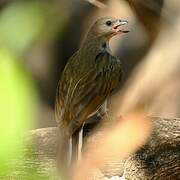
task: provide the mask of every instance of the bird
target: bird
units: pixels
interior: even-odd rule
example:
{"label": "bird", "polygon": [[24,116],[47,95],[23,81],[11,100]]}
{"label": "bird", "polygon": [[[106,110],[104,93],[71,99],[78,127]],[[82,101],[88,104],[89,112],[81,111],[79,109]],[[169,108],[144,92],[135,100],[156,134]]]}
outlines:
{"label": "bird", "polygon": [[110,39],[114,36],[120,34],[127,33],[130,31],[122,28],[128,23],[128,21],[112,17],[103,17],[96,20],[94,24],[90,28],[86,36],[79,49],[71,56],[66,65],[57,86],[55,104],[55,115],[58,126],[60,130],[60,156],[59,156],[61,164],[64,166],[75,160],[74,154],[78,154],[82,145],[82,131],[83,126],[86,122],[86,120],[94,114],[103,110],[106,111],[107,98],[111,95],[114,89],[118,86],[121,81],[123,72],[121,62],[118,58],[112,55],[109,44]]}

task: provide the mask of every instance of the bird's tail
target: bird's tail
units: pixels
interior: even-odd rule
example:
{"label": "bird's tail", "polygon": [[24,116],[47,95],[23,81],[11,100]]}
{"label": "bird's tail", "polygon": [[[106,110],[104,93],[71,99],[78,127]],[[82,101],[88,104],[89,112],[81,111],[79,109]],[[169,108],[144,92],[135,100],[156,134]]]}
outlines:
{"label": "bird's tail", "polygon": [[73,163],[81,159],[82,148],[83,142],[83,131],[81,128],[81,130],[76,132],[70,137],[61,132],[59,136],[59,141],[58,158],[58,167],[60,174],[61,177],[63,177],[63,180],[69,179],[70,175],[71,177],[70,173]]}
{"label": "bird's tail", "polygon": [[66,133],[60,132],[59,137],[59,144],[58,148],[57,159],[58,171],[63,180],[64,180],[68,179],[69,169],[71,161],[72,155],[72,139],[65,134]]}

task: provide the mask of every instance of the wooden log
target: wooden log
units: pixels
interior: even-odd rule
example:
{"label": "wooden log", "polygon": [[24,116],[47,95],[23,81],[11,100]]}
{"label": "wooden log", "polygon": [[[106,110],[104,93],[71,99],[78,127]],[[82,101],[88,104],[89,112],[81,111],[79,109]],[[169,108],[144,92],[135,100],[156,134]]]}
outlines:
{"label": "wooden log", "polygon": [[[97,173],[96,179],[108,179],[107,177],[113,176],[117,175],[120,176],[124,175],[126,179],[137,180],[147,180],[151,179],[164,180],[171,180],[180,179],[180,118],[172,119],[166,119],[158,117],[152,117],[153,127],[153,131],[148,141],[139,151],[127,158],[122,161],[111,162],[103,169]],[[45,128],[33,130],[29,132],[26,138],[27,145],[25,149],[25,156],[23,159],[23,163],[18,163],[14,161],[11,162],[15,164],[11,174],[5,177],[0,177],[3,179],[17,177],[20,179],[28,179],[28,177],[33,175],[37,178],[53,179],[57,179],[56,170],[56,158],[58,146],[58,129],[55,127],[48,127],[50,128]]]}

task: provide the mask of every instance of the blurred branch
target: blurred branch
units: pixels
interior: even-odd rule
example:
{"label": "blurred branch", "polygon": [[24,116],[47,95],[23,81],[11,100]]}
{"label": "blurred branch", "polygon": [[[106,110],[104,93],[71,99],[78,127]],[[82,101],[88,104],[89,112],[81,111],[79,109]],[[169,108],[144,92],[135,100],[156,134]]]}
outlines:
{"label": "blurred branch", "polygon": [[[165,18],[167,21],[167,16],[162,18],[163,12],[165,5],[164,0],[126,0],[126,1],[134,13],[133,13],[136,17],[134,26],[133,26],[131,31],[128,35],[128,38],[123,41],[118,50],[116,53],[121,60],[123,64],[123,68],[125,76],[124,77],[124,81],[122,84],[121,82],[121,87],[125,84],[123,83],[128,79],[131,74],[131,73],[137,65],[137,64],[141,62],[146,55],[148,51],[149,51],[159,34],[163,28],[162,24]],[[168,12],[167,9],[166,12]],[[119,50],[122,49],[121,51]]]}
{"label": "blurred branch", "polygon": [[11,2],[11,0],[1,0],[0,3],[0,10],[2,10],[7,4]]}
{"label": "blurred branch", "polygon": [[161,22],[161,14],[164,3],[164,0],[127,0],[130,6],[137,16],[139,20],[143,25],[149,37],[149,40],[152,42],[157,36],[160,30]]}
{"label": "blurred branch", "polygon": [[85,0],[97,7],[103,9],[101,8],[106,8],[106,5],[103,3],[97,0]]}
{"label": "blurred branch", "polygon": [[[179,149],[180,139],[180,125],[179,123],[180,119],[166,119],[155,117],[157,118],[152,118],[153,130],[152,134],[150,138],[144,147],[136,153],[126,158],[122,161],[117,162],[114,164],[109,164],[109,169],[104,170],[105,176],[113,175],[117,175],[122,176],[122,172],[124,172],[125,178],[134,179],[173,179],[179,175],[180,170],[179,163],[179,158],[180,153]],[[24,160],[26,162],[25,166],[20,168],[16,165],[12,174],[18,172],[20,178],[24,175],[23,169],[32,168],[33,166],[37,168],[39,174],[51,174],[51,177],[55,176],[54,169],[55,171],[57,149],[58,143],[58,129],[54,127],[50,128],[45,128],[41,129],[33,130],[29,133],[27,140],[27,148],[24,150],[28,153]],[[29,144],[33,143],[33,149]],[[101,173],[101,180],[103,176]],[[129,137],[130,139],[133,137]]]}
{"label": "blurred branch", "polygon": [[[161,33],[148,54],[144,60],[134,71],[124,90],[124,94],[116,96],[115,104],[116,103],[122,102],[121,109],[113,108],[112,107],[112,111],[116,111],[119,114],[123,114],[140,107],[147,105],[151,106],[158,96],[158,93],[163,91],[167,89],[172,82],[178,79],[179,81],[180,60],[179,62],[180,56],[179,48],[180,37],[176,35],[180,33],[180,18],[178,18],[174,24],[167,28]],[[163,100],[161,104],[162,107],[168,106],[167,102],[166,105]],[[113,107],[117,107],[117,105],[113,105]],[[165,100],[168,97],[164,97]],[[178,117],[175,114],[174,117]],[[173,92],[170,93],[173,94]]]}
{"label": "blurred branch", "polygon": [[[119,118],[116,122],[112,123],[111,117],[107,117],[107,121],[93,134],[89,137],[84,148],[82,160],[76,164],[72,172],[73,176],[72,180],[84,180],[84,179],[88,180],[92,179],[93,175],[92,173],[95,169],[99,168],[103,168],[107,162],[121,162],[124,158],[128,157],[135,152],[146,143],[146,141],[149,136],[151,132],[151,121],[145,116],[143,112],[134,112],[123,118]],[[134,137],[131,139],[128,137]]]}

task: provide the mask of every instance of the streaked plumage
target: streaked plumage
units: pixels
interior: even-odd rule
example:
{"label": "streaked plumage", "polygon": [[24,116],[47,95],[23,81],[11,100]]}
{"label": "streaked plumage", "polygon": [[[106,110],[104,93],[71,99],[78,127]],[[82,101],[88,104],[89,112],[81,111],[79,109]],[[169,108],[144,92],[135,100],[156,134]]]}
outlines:
{"label": "streaked plumage", "polygon": [[[118,19],[106,17],[98,20],[96,22],[91,28],[84,42],[80,48],[69,60],[64,70],[61,78],[58,85],[57,91],[55,108],[56,118],[59,127],[61,132],[61,139],[62,143],[61,150],[63,153],[63,158],[67,158],[64,153],[66,152],[63,148],[68,147],[67,142],[69,138],[78,132],[89,115],[99,110],[113,90],[116,88],[122,76],[122,67],[120,61],[115,57],[111,53],[109,47],[109,39],[116,34],[128,32],[119,29],[120,26],[125,24],[128,22],[118,20]],[[111,26],[106,22],[111,21]]]}

